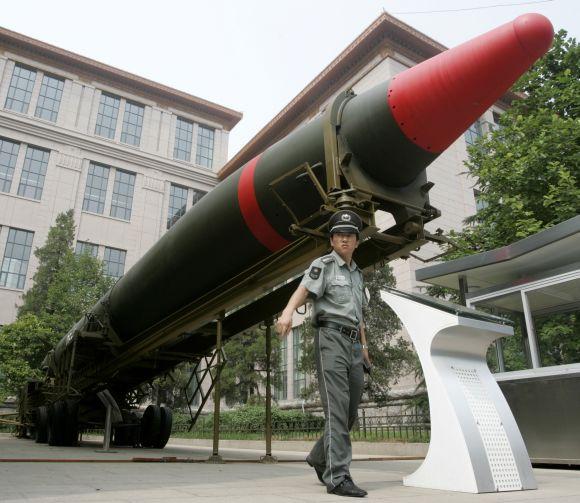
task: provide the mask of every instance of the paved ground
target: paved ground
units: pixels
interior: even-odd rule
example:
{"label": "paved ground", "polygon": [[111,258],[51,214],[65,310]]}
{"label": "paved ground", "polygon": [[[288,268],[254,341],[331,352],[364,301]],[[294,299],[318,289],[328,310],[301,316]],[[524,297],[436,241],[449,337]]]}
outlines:
{"label": "paved ground", "polygon": [[[94,452],[101,446],[96,442],[85,442],[81,448],[57,448],[0,435],[0,459],[21,459],[25,461],[0,462],[0,501],[4,503],[17,502],[95,502],[166,503],[210,501],[214,503],[228,502],[253,503],[279,502],[346,501],[342,498],[327,494],[324,487],[318,483],[313,470],[302,461],[306,454],[302,452],[274,450],[280,461],[276,464],[263,464],[257,462],[263,451],[225,448],[220,452],[228,462],[224,464],[209,464],[205,462],[211,451],[209,447],[172,444],[163,450],[133,449],[122,449],[109,453]],[[476,495],[410,488],[402,486],[402,478],[416,469],[422,461],[378,458],[362,454],[352,463],[351,471],[357,483],[369,491],[366,502],[453,503],[472,502],[479,503],[532,501],[536,503],[580,503],[580,473],[573,471],[535,469],[539,490],[532,491]],[[134,458],[160,458],[173,457],[182,462],[135,462]],[[39,459],[52,459],[53,461],[33,461]]]}

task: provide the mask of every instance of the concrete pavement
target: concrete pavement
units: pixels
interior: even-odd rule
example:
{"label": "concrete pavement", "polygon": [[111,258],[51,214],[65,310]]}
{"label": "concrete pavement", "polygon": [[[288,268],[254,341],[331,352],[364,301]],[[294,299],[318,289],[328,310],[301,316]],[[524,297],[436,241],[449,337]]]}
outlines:
{"label": "concrete pavement", "polygon": [[[20,459],[28,461],[0,461],[0,501],[7,503],[20,502],[50,503],[65,502],[150,503],[161,502],[166,503],[211,501],[217,503],[233,501],[243,503],[335,501],[345,502],[345,498],[329,495],[317,479],[313,470],[304,463],[305,452],[281,450],[275,446],[273,454],[279,457],[278,464],[264,464],[257,462],[264,450],[220,448],[221,455],[229,461],[225,464],[209,464],[204,462],[211,452],[211,447],[190,445],[182,441],[174,441],[163,450],[114,448],[118,452],[96,453],[100,446],[98,442],[85,442],[82,447],[74,448],[51,447],[2,435],[0,439],[0,459]],[[359,454],[351,467],[352,476],[358,484],[369,491],[366,501],[391,503],[405,501],[416,503],[468,502],[483,503],[532,501],[536,503],[571,503],[580,501],[580,474],[576,471],[535,469],[539,490],[532,491],[475,495],[404,487],[401,478],[417,469],[421,462],[416,460],[388,459]],[[163,458],[173,458],[183,462],[135,462],[134,458]],[[52,462],[34,460],[51,458]]]}

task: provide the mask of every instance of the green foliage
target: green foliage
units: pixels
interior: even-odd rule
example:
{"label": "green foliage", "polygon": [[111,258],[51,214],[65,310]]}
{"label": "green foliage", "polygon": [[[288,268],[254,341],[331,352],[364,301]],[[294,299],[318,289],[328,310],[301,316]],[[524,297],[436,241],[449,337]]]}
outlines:
{"label": "green foliage", "polygon": [[23,303],[20,307],[18,314],[32,313],[39,315],[46,310],[48,290],[58,272],[61,268],[72,247],[75,231],[73,210],[72,209],[58,215],[55,224],[50,229],[44,246],[38,248],[33,252],[39,261],[39,266],[33,278],[33,285],[23,296]]}
{"label": "green foliage", "polygon": [[543,366],[567,364],[580,362],[580,311],[575,312],[542,317],[535,320],[535,325]]}
{"label": "green foliage", "polygon": [[[363,308],[369,354],[373,365],[372,373],[367,388],[369,399],[381,404],[386,402],[390,388],[402,376],[412,371],[415,363],[414,352],[409,342],[397,334],[402,326],[394,313],[380,298],[380,288],[395,287],[395,280],[390,265],[386,264],[364,272],[365,286],[369,292],[370,296],[368,304]],[[299,364],[299,370],[313,376],[309,386],[303,392],[303,397],[311,399],[317,396],[318,384],[315,378],[314,330],[309,323],[305,323],[303,333],[302,358]]]}
{"label": "green foliage", "polygon": [[57,216],[55,224],[49,231],[46,244],[34,251],[39,260],[39,267],[33,278],[34,284],[24,296],[16,321],[3,327],[0,333],[0,394],[16,394],[21,385],[28,379],[41,377],[40,365],[46,354],[95,303],[111,286],[114,280],[104,276],[102,262],[88,255],[75,255],[72,250],[75,229],[73,212],[70,210]]}
{"label": "green foliage", "polygon": [[373,364],[372,374],[367,391],[370,399],[380,404],[386,403],[391,385],[396,383],[400,377],[412,371],[415,360],[413,350],[410,342],[397,334],[401,328],[400,321],[393,311],[380,299],[380,290],[386,287],[396,287],[396,282],[389,264],[365,272],[365,285],[369,292],[369,301],[364,310],[364,316],[369,348],[369,354]]}
{"label": "green foliage", "polygon": [[168,375],[162,376],[154,380],[153,385],[153,399],[156,404],[165,404],[176,410],[182,410],[186,409],[188,405],[185,390],[191,375],[193,365],[187,361],[176,366]]}
{"label": "green foliage", "polygon": [[110,289],[114,282],[112,278],[105,276],[102,262],[87,254],[75,255],[71,250],[67,250],[63,259],[59,270],[55,273],[52,281],[47,290],[45,305],[41,315],[54,331],[63,335],[93,306],[104,293]]}
{"label": "green foliage", "polygon": [[[224,411],[220,413],[220,425],[225,428],[230,430],[245,431],[260,431],[265,427],[266,411],[264,405],[245,405],[234,410]],[[278,429],[293,429],[298,428],[306,421],[311,428],[317,427],[322,428],[324,425],[324,417],[314,415],[310,413],[303,413],[298,410],[282,410],[276,407],[271,408],[272,423]],[[181,414],[174,416],[174,429],[178,430],[189,424],[189,416]],[[213,422],[213,414],[203,416],[204,423],[208,424]]]}
{"label": "green foliage", "polygon": [[[262,328],[255,328],[237,335],[228,340],[224,347],[227,358],[227,363],[221,374],[221,395],[229,406],[250,403],[262,403],[265,397],[261,396],[261,391],[265,389],[266,379],[266,331]],[[273,356],[278,352],[280,342],[272,328],[272,335],[271,339],[272,347],[271,367],[272,385],[275,385],[275,380],[279,363],[278,359]]]}
{"label": "green foliage", "polygon": [[41,377],[40,366],[47,353],[60,338],[45,322],[34,314],[29,313],[21,316],[14,323],[4,326],[0,331],[0,401],[11,395],[15,395],[17,391],[28,379]]}

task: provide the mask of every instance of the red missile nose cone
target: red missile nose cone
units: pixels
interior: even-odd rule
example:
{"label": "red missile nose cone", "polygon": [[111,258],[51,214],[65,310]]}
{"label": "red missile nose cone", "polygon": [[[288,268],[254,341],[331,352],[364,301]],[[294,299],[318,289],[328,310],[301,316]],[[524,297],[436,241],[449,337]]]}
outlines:
{"label": "red missile nose cone", "polygon": [[393,116],[408,139],[429,152],[440,153],[454,141],[515,83],[518,78],[549,48],[553,37],[553,27],[548,19],[538,14],[527,14],[454,48],[450,49],[403,72],[392,79],[389,88],[387,100]]}
{"label": "red missile nose cone", "polygon": [[528,13],[520,16],[513,21],[514,30],[517,37],[523,47],[530,56],[536,59],[542,56],[550,48],[553,38],[554,32],[552,24],[545,16],[534,13]]}

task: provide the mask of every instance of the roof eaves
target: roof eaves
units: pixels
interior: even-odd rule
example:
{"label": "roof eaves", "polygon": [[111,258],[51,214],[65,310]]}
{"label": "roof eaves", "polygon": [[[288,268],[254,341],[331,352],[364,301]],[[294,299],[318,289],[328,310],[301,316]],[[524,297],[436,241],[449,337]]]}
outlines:
{"label": "roof eaves", "polygon": [[92,72],[101,77],[105,74],[112,78],[126,82],[152,93],[168,98],[177,99],[208,114],[214,115],[224,119],[229,129],[239,122],[244,115],[240,112],[159,83],[86,57],[4,28],[0,26],[0,41],[46,56],[59,59],[74,67],[80,67],[86,71]]}

